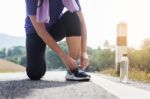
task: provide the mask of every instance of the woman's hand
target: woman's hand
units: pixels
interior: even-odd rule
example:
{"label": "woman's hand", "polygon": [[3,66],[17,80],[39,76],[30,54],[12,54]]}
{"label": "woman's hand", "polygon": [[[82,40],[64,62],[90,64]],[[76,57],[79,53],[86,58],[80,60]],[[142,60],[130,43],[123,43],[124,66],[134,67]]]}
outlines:
{"label": "woman's hand", "polygon": [[65,55],[62,57],[61,58],[63,62],[67,67],[69,70],[73,70],[77,68],[77,61],[73,59],[73,58],[68,55]]}
{"label": "woman's hand", "polygon": [[82,69],[86,69],[89,64],[89,58],[87,52],[82,52],[81,55],[80,61],[81,67]]}

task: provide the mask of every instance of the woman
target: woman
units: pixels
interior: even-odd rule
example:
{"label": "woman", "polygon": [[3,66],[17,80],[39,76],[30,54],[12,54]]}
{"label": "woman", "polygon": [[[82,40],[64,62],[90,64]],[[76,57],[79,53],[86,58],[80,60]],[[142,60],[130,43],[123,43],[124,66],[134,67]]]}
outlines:
{"label": "woman", "polygon": [[[82,70],[86,68],[87,67],[89,63],[89,59],[87,53],[87,37],[86,28],[83,17],[80,5],[78,0],[74,0],[74,4],[75,2],[78,6],[80,10],[72,12],[68,11],[67,10],[64,14],[62,13],[65,6],[64,5],[62,1],[63,0],[49,0],[49,12],[50,20],[48,23],[40,22],[37,21],[37,9],[42,5],[44,1],[40,0],[40,3],[38,3],[38,0],[26,0],[26,8],[27,16],[25,22],[26,38],[27,58],[27,69],[26,67],[28,77],[32,80],[38,80],[43,76],[44,76],[46,70],[46,66],[44,57],[46,45],[48,45],[61,59],[66,66],[68,71],[66,76],[66,80],[90,80],[90,76]],[[69,54],[64,53],[62,49],[55,43],[63,39],[65,36],[69,51]],[[79,58],[80,60],[80,64],[81,66],[79,68],[77,62]]]}

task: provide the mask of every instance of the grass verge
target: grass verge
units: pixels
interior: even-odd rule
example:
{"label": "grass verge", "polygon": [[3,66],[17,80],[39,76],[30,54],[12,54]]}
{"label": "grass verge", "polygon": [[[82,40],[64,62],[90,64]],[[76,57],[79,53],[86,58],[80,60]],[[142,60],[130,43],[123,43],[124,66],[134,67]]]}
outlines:
{"label": "grass verge", "polygon": [[[146,83],[150,83],[150,73],[146,73],[146,72],[134,69],[133,69],[129,71],[129,79],[136,81],[141,81]],[[111,68],[107,69],[101,72],[102,73],[110,76],[114,76],[117,77],[117,76],[116,72],[114,68]]]}

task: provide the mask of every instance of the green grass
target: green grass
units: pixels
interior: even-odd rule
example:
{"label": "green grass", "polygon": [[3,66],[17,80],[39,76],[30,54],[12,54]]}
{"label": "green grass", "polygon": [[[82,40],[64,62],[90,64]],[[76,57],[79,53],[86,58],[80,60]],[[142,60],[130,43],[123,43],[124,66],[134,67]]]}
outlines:
{"label": "green grass", "polygon": [[[136,81],[141,81],[146,83],[150,83],[150,73],[147,73],[143,71],[135,70],[137,69],[133,69],[129,71],[129,79]],[[115,69],[111,68],[107,69],[101,72],[104,74],[117,77],[117,75]]]}
{"label": "green grass", "polygon": [[133,80],[141,81],[149,83],[150,81],[150,73],[147,73],[143,71],[135,70],[135,69],[131,71],[129,71],[129,78]]}
{"label": "green grass", "polygon": [[110,68],[107,69],[101,72],[101,73],[111,76],[113,76],[117,77],[117,74],[115,70],[116,69]]}

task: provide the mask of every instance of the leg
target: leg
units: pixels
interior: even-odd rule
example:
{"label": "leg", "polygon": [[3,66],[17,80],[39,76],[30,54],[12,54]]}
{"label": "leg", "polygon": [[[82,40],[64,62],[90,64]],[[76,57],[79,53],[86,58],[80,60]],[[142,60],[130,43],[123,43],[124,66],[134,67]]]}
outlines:
{"label": "leg", "polygon": [[46,69],[46,65],[44,57],[46,44],[40,39],[36,33],[32,34],[28,34],[26,39],[26,43],[27,57],[27,65],[26,69],[28,77],[32,80],[39,80],[45,73]]}
{"label": "leg", "polygon": [[75,36],[71,37],[67,37],[66,39],[69,51],[69,54],[73,59],[78,60],[80,57],[80,53],[81,41],[81,37],[79,36]]}
{"label": "leg", "polygon": [[[54,25],[50,32],[52,36],[53,36],[56,41],[62,40],[57,38],[63,38],[65,35],[69,51],[69,54],[73,59],[78,60],[80,57],[81,40],[81,36],[80,21],[78,15],[76,13],[72,13],[68,11],[59,19],[61,20],[58,20],[57,24]],[[66,80],[81,81],[88,81],[90,80],[90,76],[80,69],[81,68],[76,67],[76,69],[72,70],[71,71],[68,67],[67,69],[68,69],[67,71]],[[58,34],[59,32],[59,35],[56,36],[56,34]]]}
{"label": "leg", "polygon": [[80,57],[81,39],[81,34],[80,21],[78,15],[76,13],[72,13],[68,11],[63,15],[65,16],[62,16],[62,20],[63,20],[64,27],[66,30],[66,39],[69,51],[69,55],[76,60],[78,60]]}
{"label": "leg", "polygon": [[78,60],[78,59],[80,56],[81,39],[81,35],[80,22],[78,15],[76,13],[72,13],[68,11],[49,29],[51,30],[48,30],[50,34],[55,40],[56,42],[62,40],[65,36],[66,38],[66,39],[69,51],[69,55],[76,60]]}

